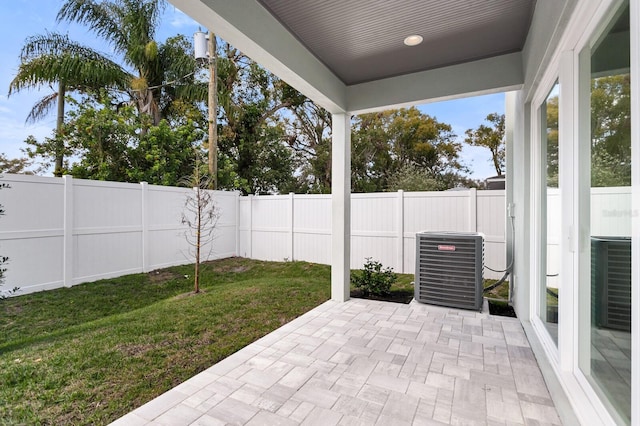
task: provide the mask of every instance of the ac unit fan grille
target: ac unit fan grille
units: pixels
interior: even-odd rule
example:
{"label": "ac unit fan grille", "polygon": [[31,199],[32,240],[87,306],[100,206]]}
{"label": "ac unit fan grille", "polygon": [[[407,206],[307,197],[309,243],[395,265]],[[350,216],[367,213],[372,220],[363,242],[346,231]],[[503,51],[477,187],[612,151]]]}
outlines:
{"label": "ac unit fan grille", "polygon": [[429,233],[418,233],[417,237],[416,250],[416,264],[415,297],[417,301],[432,304],[458,308],[480,310],[482,305],[482,280],[483,246],[482,235],[476,234]]}

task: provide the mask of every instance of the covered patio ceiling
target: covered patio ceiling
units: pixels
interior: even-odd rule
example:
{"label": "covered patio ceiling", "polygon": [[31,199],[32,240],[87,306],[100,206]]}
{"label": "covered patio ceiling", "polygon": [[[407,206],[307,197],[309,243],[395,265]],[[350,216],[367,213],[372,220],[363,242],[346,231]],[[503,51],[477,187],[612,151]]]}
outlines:
{"label": "covered patio ceiling", "polygon": [[[403,105],[518,89],[523,86],[523,53],[537,0],[397,0],[393,1],[337,0],[316,1],[312,0],[170,0],[173,4],[297,89],[333,113],[357,113]],[[403,44],[404,38],[415,33],[425,40],[419,46],[409,47]]]}
{"label": "covered patio ceiling", "polygon": [[[524,45],[533,12],[534,0],[485,0],[481,1],[453,0],[443,2],[436,0],[413,0],[372,2],[368,0],[330,0],[326,1],[304,0],[258,0],[276,19],[345,84],[350,85],[418,72],[521,51]],[[410,35],[420,35],[425,40],[416,46],[406,46],[402,41]]]}

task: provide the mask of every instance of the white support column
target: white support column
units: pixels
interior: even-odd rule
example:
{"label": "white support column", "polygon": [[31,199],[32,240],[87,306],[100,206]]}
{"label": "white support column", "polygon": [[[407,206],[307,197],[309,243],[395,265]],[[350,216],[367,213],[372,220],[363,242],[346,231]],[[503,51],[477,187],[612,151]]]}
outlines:
{"label": "white support column", "polygon": [[351,176],[350,172],[351,166],[351,125],[350,114],[332,114],[332,252],[331,275],[331,299],[341,302],[348,300],[350,295],[350,208]]}
{"label": "white support column", "polygon": [[397,235],[398,240],[397,256],[398,254],[396,271],[400,273],[405,273],[404,268],[404,190],[398,190],[397,195],[398,195],[397,202],[397,213],[398,217],[397,220],[398,228]]}
{"label": "white support column", "polygon": [[150,271],[149,258],[149,229],[148,210],[149,212],[148,203],[148,182],[140,182],[141,188],[141,213],[142,233],[141,237],[142,241],[142,272],[146,273]]}
{"label": "white support column", "polygon": [[73,178],[69,175],[63,176],[64,186],[63,239],[63,283],[65,287],[71,287],[73,284],[74,255],[73,232],[73,208],[74,204],[73,199]]}
{"label": "white support column", "polygon": [[515,233],[511,232],[510,227],[507,228],[507,263],[514,259],[513,273],[510,279],[514,294],[514,307],[519,317],[528,322],[530,313],[529,295],[530,265],[530,238],[531,234],[529,228],[531,202],[530,195],[530,134],[531,128],[530,119],[531,115],[530,104],[525,104],[523,93],[519,91],[506,93],[505,117],[506,137],[507,201],[509,216],[507,220],[514,220]]}

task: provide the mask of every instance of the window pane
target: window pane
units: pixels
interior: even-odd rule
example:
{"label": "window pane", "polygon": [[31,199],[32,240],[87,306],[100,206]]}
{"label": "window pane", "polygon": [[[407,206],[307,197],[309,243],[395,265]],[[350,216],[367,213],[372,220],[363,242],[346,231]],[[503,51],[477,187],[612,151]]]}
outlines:
{"label": "window pane", "polygon": [[541,248],[543,252],[541,258],[545,260],[545,264],[541,266],[541,281],[539,297],[539,316],[556,345],[558,341],[558,314],[560,254],[560,237],[561,233],[560,222],[561,213],[560,204],[558,140],[558,130],[559,114],[558,110],[559,86],[557,82],[551,90],[541,108],[542,130],[542,150],[544,171],[543,175],[542,194],[543,219],[545,219],[543,227],[546,231],[545,243]]}
{"label": "window pane", "polygon": [[603,35],[598,38],[591,50],[590,112],[591,118],[589,145],[580,147],[590,152],[590,236],[591,264],[590,289],[583,289],[591,292],[590,315],[590,348],[587,361],[580,364],[589,366],[584,372],[609,406],[628,423],[630,423],[631,371],[631,150],[630,87],[629,60],[629,12],[628,3],[613,18]]}

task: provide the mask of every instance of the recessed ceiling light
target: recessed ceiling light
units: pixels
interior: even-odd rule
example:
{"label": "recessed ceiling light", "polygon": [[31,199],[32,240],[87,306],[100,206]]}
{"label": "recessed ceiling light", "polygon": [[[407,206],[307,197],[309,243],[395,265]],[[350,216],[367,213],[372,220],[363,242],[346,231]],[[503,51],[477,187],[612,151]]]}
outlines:
{"label": "recessed ceiling light", "polygon": [[404,44],[408,46],[414,46],[418,45],[423,42],[423,37],[419,35],[410,35],[404,39]]}

